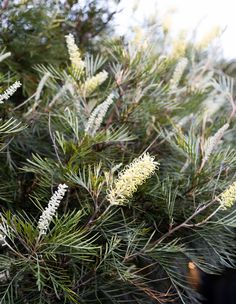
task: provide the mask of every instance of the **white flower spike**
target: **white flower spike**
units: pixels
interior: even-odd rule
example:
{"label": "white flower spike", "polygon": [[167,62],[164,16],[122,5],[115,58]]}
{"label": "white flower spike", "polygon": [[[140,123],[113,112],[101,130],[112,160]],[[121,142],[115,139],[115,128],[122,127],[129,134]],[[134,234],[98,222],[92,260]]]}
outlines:
{"label": "white flower spike", "polygon": [[2,103],[5,101],[3,100],[8,100],[16,91],[21,85],[22,85],[20,81],[17,81],[12,85],[2,94],[0,94],[0,103]]}
{"label": "white flower spike", "polygon": [[175,69],[171,80],[170,81],[171,89],[176,89],[181,79],[186,68],[188,64],[188,59],[186,57],[182,57],[178,62]]}
{"label": "white flower spike", "polygon": [[104,102],[97,106],[93,111],[90,116],[86,127],[85,132],[93,136],[95,135],[97,131],[100,127],[107,112],[111,104],[113,103],[114,95],[115,94],[111,93]]}
{"label": "white flower spike", "polygon": [[215,148],[219,143],[225,132],[229,127],[229,125],[230,124],[226,123],[212,136],[207,140],[205,147],[205,151],[204,160],[202,161],[206,162],[207,161],[209,157],[212,153]]}
{"label": "white flower spike", "polygon": [[58,189],[53,195],[50,200],[47,207],[46,208],[43,212],[38,222],[39,236],[44,235],[46,235],[48,229],[51,221],[57,210],[61,201],[63,198],[68,187],[66,184],[59,184]]}

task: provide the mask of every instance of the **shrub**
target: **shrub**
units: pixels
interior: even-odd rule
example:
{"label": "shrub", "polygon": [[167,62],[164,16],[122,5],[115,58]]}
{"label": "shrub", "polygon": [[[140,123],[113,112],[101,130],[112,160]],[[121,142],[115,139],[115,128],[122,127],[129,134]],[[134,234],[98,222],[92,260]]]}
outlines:
{"label": "shrub", "polygon": [[0,128],[1,148],[1,165],[0,200],[2,209],[1,218],[1,303],[171,303],[196,303],[198,295],[191,290],[188,278],[188,262],[192,261],[201,269],[207,272],[217,272],[225,267],[234,265],[234,229],[236,221],[234,202],[236,195],[234,180],[236,161],[233,137],[235,106],[232,96],[233,81],[219,69],[210,54],[191,48],[179,57],[169,52],[169,48],[159,51],[153,41],[150,45],[132,41],[127,45],[114,39],[104,47],[102,54],[81,54],[71,35],[66,38],[69,52],[67,65],[63,67],[51,64],[35,66],[36,70],[41,79],[35,93],[22,104],[15,106],[8,100],[1,104],[2,119]]}

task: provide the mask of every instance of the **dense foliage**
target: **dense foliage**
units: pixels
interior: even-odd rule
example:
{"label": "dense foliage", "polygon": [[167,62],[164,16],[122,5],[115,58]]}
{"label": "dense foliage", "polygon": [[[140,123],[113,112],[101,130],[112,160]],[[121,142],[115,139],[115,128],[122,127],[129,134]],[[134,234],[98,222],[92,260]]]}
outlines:
{"label": "dense foliage", "polygon": [[[69,35],[65,41],[69,50],[67,65],[61,67],[51,62],[34,66],[40,79],[36,91],[24,102],[16,106],[8,97],[13,93],[14,87],[2,94],[0,130],[1,148],[0,185],[1,223],[0,285],[1,303],[154,303],[197,303],[198,295],[191,289],[188,262],[192,261],[201,269],[207,272],[217,272],[224,268],[233,266],[235,253],[234,238],[234,229],[236,222],[234,203],[236,195],[235,176],[236,158],[234,146],[235,104],[233,98],[233,81],[218,68],[211,53],[191,46],[178,50],[176,41],[172,45],[160,35],[156,41],[136,38],[128,44],[115,39],[104,45],[102,54],[81,54],[74,43],[73,36]],[[7,74],[2,79],[10,81]]]}
{"label": "dense foliage", "polygon": [[115,13],[116,4],[119,0],[109,1],[110,5],[105,1],[101,0],[88,0],[84,1],[72,0],[63,1],[47,0],[14,0],[10,1],[4,1],[1,3],[0,14],[1,19],[0,28],[0,46],[5,48],[13,54],[2,65],[1,72],[12,72],[12,74],[21,79],[23,86],[23,93],[19,90],[17,94],[18,98],[15,102],[20,102],[25,97],[33,93],[36,88],[38,81],[37,75],[33,68],[35,64],[53,64],[57,66],[65,66],[67,58],[66,48],[62,41],[68,32],[73,33],[82,50],[86,48],[87,52],[95,42],[101,40],[104,35],[108,35],[112,30],[110,24]]}

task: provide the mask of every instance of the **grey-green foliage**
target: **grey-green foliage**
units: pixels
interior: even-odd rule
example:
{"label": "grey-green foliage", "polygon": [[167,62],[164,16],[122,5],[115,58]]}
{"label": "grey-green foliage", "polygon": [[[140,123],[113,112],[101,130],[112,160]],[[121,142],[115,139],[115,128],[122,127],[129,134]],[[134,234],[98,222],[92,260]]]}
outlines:
{"label": "grey-green foliage", "polygon": [[0,12],[1,16],[0,33],[0,45],[6,47],[8,52],[13,54],[2,65],[1,71],[8,72],[17,77],[22,83],[22,89],[18,93],[18,98],[14,98],[15,103],[19,104],[34,91],[38,81],[37,74],[33,69],[34,64],[54,64],[58,66],[65,66],[65,62],[67,57],[65,45],[61,43],[65,35],[71,32],[75,35],[82,48],[91,48],[95,41],[100,40],[106,32],[106,35],[112,31],[110,24],[116,12],[118,0],[108,2],[101,0],[88,0],[83,2],[76,0],[55,1],[55,0],[14,0],[10,1],[1,1]]}
{"label": "grey-green foliage", "polygon": [[[235,264],[234,231],[236,220],[235,208],[220,208],[219,195],[235,180],[236,154],[230,138],[234,136],[235,117],[229,98],[231,91],[226,88],[227,84],[233,85],[211,60],[210,64],[201,53],[192,47],[189,55],[186,50],[187,64],[174,87],[173,75],[180,58],[135,44],[125,45],[119,41],[111,41],[104,49],[103,56],[89,55],[85,59],[86,67],[84,74],[78,74],[69,64],[65,70],[52,65],[35,67],[42,78],[47,72],[49,76],[40,90],[40,94],[35,94],[24,103],[7,111],[11,101],[1,105],[2,120],[0,129],[2,142],[0,173],[1,233],[1,283],[0,290],[2,303],[158,303],[174,301],[178,303],[197,303],[197,295],[192,291],[188,281],[188,261],[193,260],[203,271],[214,272]],[[139,188],[123,206],[110,205],[106,198],[107,192],[116,181],[119,171],[144,152],[148,152],[160,163],[159,170]],[[70,187],[62,201],[46,235],[39,238],[37,224],[42,211],[46,207],[54,189],[60,183],[65,183]],[[113,91],[115,96],[113,104],[107,110],[96,134],[87,133],[86,128],[90,115]],[[86,78],[94,75],[105,69],[110,76],[88,96],[81,89]],[[207,139],[214,135],[227,121],[230,125],[210,154],[203,164]],[[209,97],[217,103],[213,110],[209,105]],[[216,102],[221,97],[224,102]]]}

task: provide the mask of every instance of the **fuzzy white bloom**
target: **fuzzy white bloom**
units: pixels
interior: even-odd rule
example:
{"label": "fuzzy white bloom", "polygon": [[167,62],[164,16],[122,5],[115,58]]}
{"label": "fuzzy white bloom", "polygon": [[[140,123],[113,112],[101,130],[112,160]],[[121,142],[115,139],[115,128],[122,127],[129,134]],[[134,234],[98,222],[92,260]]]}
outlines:
{"label": "fuzzy white bloom", "polygon": [[133,160],[133,162],[124,168],[124,170],[119,173],[118,178],[114,181],[114,186],[109,189],[107,196],[107,200],[113,205],[121,205],[125,203],[130,197],[132,197],[133,193],[137,191],[138,186],[142,185],[147,179],[153,175],[159,163],[154,161],[154,157],[151,157],[148,153],[144,153],[139,157]]}
{"label": "fuzzy white bloom", "polygon": [[182,127],[184,126],[190,121],[194,118],[194,114],[192,113],[180,119],[178,123],[177,121],[177,126],[181,128]]}
{"label": "fuzzy white bloom", "polygon": [[108,74],[105,70],[101,72],[100,71],[97,75],[90,77],[92,78],[88,78],[82,86],[82,91],[85,95],[89,95],[100,85],[107,79],[108,75]]}
{"label": "fuzzy white bloom", "polygon": [[76,44],[75,41],[74,36],[71,34],[69,34],[65,36],[66,38],[67,47],[71,62],[72,66],[76,68],[79,71],[77,72],[82,72],[85,66],[85,64],[83,60],[81,59],[81,55],[79,49]]}
{"label": "fuzzy white bloom", "polygon": [[50,200],[47,207],[46,208],[43,212],[38,222],[39,236],[44,235],[45,235],[49,227],[50,223],[58,208],[60,203],[63,198],[68,187],[66,184],[59,184],[58,189],[53,195]]}
{"label": "fuzzy white bloom", "polygon": [[166,14],[161,22],[161,25],[165,34],[170,32],[173,20],[172,21],[172,17],[171,14]]}
{"label": "fuzzy white bloom", "polygon": [[9,279],[10,275],[9,270],[4,270],[0,272],[0,282],[4,282]]}
{"label": "fuzzy white bloom", "polygon": [[7,244],[6,241],[6,236],[8,231],[5,219],[2,216],[2,214],[0,214],[1,218],[2,223],[1,221],[0,226],[0,244],[1,246],[5,246]]}
{"label": "fuzzy white bloom", "polygon": [[219,197],[221,202],[222,209],[226,209],[232,207],[236,201],[236,182],[235,182],[227,188],[223,193],[221,193]]}
{"label": "fuzzy white bloom", "polygon": [[20,81],[17,81],[12,85],[2,94],[0,94],[0,103],[3,103],[3,101],[8,99],[15,93],[18,88],[22,85]]}
{"label": "fuzzy white bloom", "polygon": [[214,114],[218,112],[222,106],[226,103],[226,99],[221,97],[223,96],[221,95],[214,95],[215,91],[213,94],[209,95],[209,96],[203,103],[202,111],[204,111],[205,112],[208,119],[211,118]]}
{"label": "fuzzy white bloom", "polygon": [[180,32],[176,40],[173,40],[172,45],[172,50],[170,56],[173,58],[179,58],[184,56],[186,52],[187,45],[186,32],[185,30],[184,30]]}
{"label": "fuzzy white bloom", "polygon": [[0,223],[0,244],[3,245],[5,244],[5,234],[4,234],[2,225]]}
{"label": "fuzzy white bloom", "polygon": [[4,60],[10,56],[12,55],[10,54],[12,53],[8,52],[7,53],[0,55],[0,62]]}
{"label": "fuzzy white bloom", "polygon": [[51,75],[48,71],[42,78],[40,81],[35,94],[35,100],[38,101],[40,97],[40,95],[45,84],[48,79]]}
{"label": "fuzzy white bloom", "polygon": [[186,57],[182,57],[177,64],[175,69],[171,80],[170,81],[170,85],[172,89],[176,89],[181,79],[186,67],[188,63],[188,59]]}
{"label": "fuzzy white bloom", "polygon": [[111,104],[113,103],[114,95],[115,94],[111,93],[104,102],[97,106],[91,114],[87,123],[87,125],[85,131],[87,133],[93,136],[95,135],[97,131],[100,127],[107,112]]}
{"label": "fuzzy white bloom", "polygon": [[220,30],[219,26],[214,26],[209,32],[205,34],[202,38],[196,45],[197,48],[200,49],[204,49],[208,47],[210,43],[214,41],[219,36],[221,32],[221,28]]}
{"label": "fuzzy white bloom", "polygon": [[225,132],[229,127],[229,124],[227,123],[221,127],[215,134],[216,135],[211,136],[207,141],[205,147],[205,152],[203,162],[204,163],[208,160],[209,156],[210,156],[217,145],[219,143]]}
{"label": "fuzzy white bloom", "polygon": [[68,91],[70,92],[73,97],[74,95],[74,90],[73,85],[70,81],[70,78],[60,89],[49,104],[48,108],[52,108],[54,105],[58,100],[61,96],[62,96]]}
{"label": "fuzzy white bloom", "polygon": [[[142,27],[138,26],[137,25],[134,29],[134,38],[130,43],[129,48],[130,46],[130,50],[134,51],[136,53],[138,49],[145,51],[149,45],[146,36],[145,38],[145,33]],[[134,47],[134,50],[133,49]]]}

